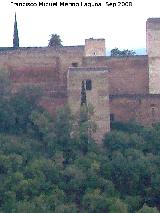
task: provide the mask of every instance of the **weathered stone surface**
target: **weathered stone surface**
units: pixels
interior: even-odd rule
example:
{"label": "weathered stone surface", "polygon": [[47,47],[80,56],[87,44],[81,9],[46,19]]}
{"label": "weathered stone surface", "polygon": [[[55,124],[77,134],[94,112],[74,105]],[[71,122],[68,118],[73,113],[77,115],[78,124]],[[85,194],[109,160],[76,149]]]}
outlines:
{"label": "weathered stone surface", "polygon": [[[110,121],[109,100],[108,81],[107,72],[108,72],[106,68],[94,68],[87,68],[83,67],[85,68],[79,68],[69,69],[68,74],[68,102],[71,108],[74,113],[79,113],[81,101],[81,95],[82,81],[84,81],[88,79],[91,80],[92,84],[92,89],[90,90],[86,90],[87,104],[91,104],[94,108],[93,122],[94,120],[98,127],[96,134],[94,136],[97,142],[101,142],[102,139],[105,133],[110,131]],[[101,94],[101,96],[98,95]]]}
{"label": "weathered stone surface", "polygon": [[152,94],[160,94],[160,68],[159,70],[160,64],[160,19],[158,18],[150,18],[149,20],[148,18],[146,25],[147,37],[146,42],[147,40],[147,49],[149,64],[149,93]]}
{"label": "weathered stone surface", "polygon": [[155,95],[149,94],[147,95],[137,95],[135,96],[131,95],[125,96],[127,95],[116,95],[110,96],[110,111],[113,115],[114,113],[115,120],[120,121],[135,121],[144,125],[150,126],[153,124],[151,123],[159,122],[160,120],[160,95]]}
{"label": "weathered stone surface", "polygon": [[85,54],[86,58],[88,56],[104,56],[106,55],[105,46],[105,39],[97,39],[89,38],[91,39],[86,39],[85,42]]}

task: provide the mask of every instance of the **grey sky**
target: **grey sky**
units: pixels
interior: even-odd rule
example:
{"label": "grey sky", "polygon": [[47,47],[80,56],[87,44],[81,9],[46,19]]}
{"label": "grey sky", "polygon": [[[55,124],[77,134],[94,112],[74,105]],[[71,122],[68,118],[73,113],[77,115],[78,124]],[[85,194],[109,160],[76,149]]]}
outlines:
{"label": "grey sky", "polygon": [[[152,17],[160,17],[160,0],[131,0],[133,6],[124,6],[108,7],[105,0],[72,0],[56,0],[45,0],[42,2],[46,3],[57,2],[58,6],[54,7],[48,6],[44,7],[40,6],[22,6],[24,7],[17,6],[10,2],[19,3],[25,3],[30,2],[38,4],[43,1],[35,0],[1,0],[0,5],[0,47],[8,46],[12,46],[13,32],[14,16],[15,10],[17,14],[17,17],[20,41],[20,46],[47,46],[49,37],[50,34],[55,33],[59,34],[63,42],[63,45],[83,45],[85,38],[106,38],[106,48],[111,49],[115,47],[132,49],[145,47],[146,38],[145,35],[147,18]],[[91,7],[81,6],[77,7],[65,6],[59,6],[59,2],[75,2],[80,4],[85,2],[94,4],[95,3],[101,3],[102,7]],[[123,2],[118,0],[109,1],[107,2],[114,3]]]}

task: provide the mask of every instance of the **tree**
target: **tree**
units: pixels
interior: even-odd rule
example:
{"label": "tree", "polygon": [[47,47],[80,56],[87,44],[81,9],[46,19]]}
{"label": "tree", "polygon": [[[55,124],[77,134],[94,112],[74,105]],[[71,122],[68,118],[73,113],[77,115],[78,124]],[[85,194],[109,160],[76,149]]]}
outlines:
{"label": "tree", "polygon": [[117,48],[115,48],[111,50],[111,56],[132,56],[136,54],[133,50],[130,50],[126,49],[122,50],[122,51]]}
{"label": "tree", "polygon": [[9,99],[10,99],[11,93],[11,83],[9,77],[9,72],[5,70],[0,70],[0,132],[7,132],[14,128],[13,127],[15,123],[15,114],[13,108],[11,107]]}
{"label": "tree", "polygon": [[138,196],[126,196],[125,201],[125,203],[129,204],[128,205],[128,209],[130,213],[135,213],[135,211],[139,210],[141,207],[143,203],[143,200],[141,196],[137,195]]}
{"label": "tree", "polygon": [[30,115],[29,117],[31,122],[31,126],[30,131],[32,134],[34,136],[40,141],[42,142],[44,150],[45,148],[46,150],[48,143],[52,140],[54,135],[53,130],[53,122],[50,116],[50,114],[45,111],[43,112],[41,112],[37,110],[33,110]]}
{"label": "tree", "polygon": [[62,42],[59,35],[55,34],[51,34],[50,37],[48,45],[48,47],[61,47],[62,46]]}
{"label": "tree", "polygon": [[144,206],[138,211],[135,213],[158,213],[159,211],[158,212],[157,208],[148,207],[145,203]]}
{"label": "tree", "polygon": [[68,203],[66,204],[62,204],[56,207],[54,212],[57,213],[78,213],[79,212],[75,204],[71,203],[72,204]]}
{"label": "tree", "polygon": [[93,121],[92,117],[94,114],[94,109],[92,105],[90,104],[86,105],[88,104],[83,103],[83,104],[80,108],[79,118],[77,119],[78,121],[78,131],[77,131],[79,138],[80,149],[85,153],[87,152],[90,145],[90,142],[94,143],[93,140],[93,133],[95,133],[97,128],[97,126],[95,122]]}
{"label": "tree", "polygon": [[9,72],[6,70],[0,69],[0,97],[2,101],[2,97],[3,98],[7,97],[11,95],[11,82],[9,78]]}
{"label": "tree", "polygon": [[119,151],[117,150],[123,151],[128,148],[129,148],[130,144],[129,141],[130,143],[129,139],[129,135],[123,132],[117,131],[114,131],[110,132],[111,133],[105,135],[105,137],[103,141],[104,142],[104,146],[109,153],[110,154],[112,154],[113,151]]}
{"label": "tree", "polygon": [[117,198],[113,198],[115,199],[111,199],[107,202],[110,203],[109,210],[110,213],[128,213],[128,208],[126,204],[124,202]]}
{"label": "tree", "polygon": [[77,167],[73,164],[74,165],[68,165],[64,171],[64,178],[65,182],[63,182],[63,189],[65,192],[67,197],[70,197],[74,202],[79,203],[81,199],[85,189],[86,178],[85,174],[81,169]]}
{"label": "tree", "polygon": [[[57,113],[54,119],[54,125],[55,141],[64,151],[67,148],[70,143],[71,139],[71,135],[73,124],[73,117],[71,113],[70,108],[67,106],[66,106],[58,109]],[[63,131],[63,135],[62,133]]]}
{"label": "tree", "polygon": [[15,20],[14,25],[14,29],[13,42],[13,47],[18,48],[19,46],[19,42],[18,29],[17,25],[16,14],[15,15]]}
{"label": "tree", "polygon": [[94,189],[96,190],[92,190],[85,193],[82,200],[82,204],[84,209],[85,210],[89,213],[94,213],[92,212],[96,213],[103,212],[108,212],[108,208],[109,206],[108,204],[106,195],[102,193],[99,189]]}
{"label": "tree", "polygon": [[84,81],[82,81],[81,90],[81,105],[82,107],[85,103],[86,106],[87,102],[86,95],[86,91]]}
{"label": "tree", "polygon": [[15,121],[16,125],[14,126],[14,130],[17,131],[25,132],[28,128],[29,127],[27,126],[32,124],[30,116],[33,110],[43,111],[42,108],[38,104],[42,94],[41,91],[41,89],[37,87],[25,87],[23,88],[11,97],[10,101],[10,105],[14,111],[15,115]]}

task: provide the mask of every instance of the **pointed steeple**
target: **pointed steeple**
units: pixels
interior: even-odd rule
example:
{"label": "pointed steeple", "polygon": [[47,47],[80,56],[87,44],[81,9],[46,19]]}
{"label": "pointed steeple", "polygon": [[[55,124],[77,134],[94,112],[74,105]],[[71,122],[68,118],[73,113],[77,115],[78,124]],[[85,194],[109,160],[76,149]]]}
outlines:
{"label": "pointed steeple", "polygon": [[15,17],[14,28],[13,41],[13,47],[17,47],[18,49],[19,45],[19,41],[18,30],[16,17],[16,13],[15,12]]}

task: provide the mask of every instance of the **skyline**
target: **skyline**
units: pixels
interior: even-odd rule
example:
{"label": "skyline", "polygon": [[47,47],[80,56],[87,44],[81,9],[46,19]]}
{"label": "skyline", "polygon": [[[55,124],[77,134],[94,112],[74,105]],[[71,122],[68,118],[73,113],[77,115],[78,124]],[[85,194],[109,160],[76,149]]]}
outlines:
{"label": "skyline", "polygon": [[[55,7],[51,6],[39,7],[41,6],[29,7],[25,6],[21,7],[14,4],[16,2],[22,3],[30,2],[22,0],[22,1],[17,0],[12,3],[8,0],[0,4],[0,47],[11,47],[13,43],[14,16],[16,11],[18,27],[20,47],[47,46],[50,34],[59,34],[64,46],[84,45],[85,38],[105,38],[106,42],[106,49],[112,49],[116,47],[120,49],[137,49],[146,47],[146,20],[150,17],[160,17],[159,9],[160,3],[158,0],[147,1],[143,0],[132,0],[132,6],[108,7],[107,4],[101,1],[97,1],[103,6],[99,7],[86,7],[82,6],[78,7],[66,6],[59,6]],[[45,1],[42,3],[55,3],[66,2],[64,3],[73,2],[85,4],[85,1],[73,0],[75,1]],[[39,1],[33,0],[34,4],[38,4]],[[118,5],[118,1],[114,1],[110,3],[116,2]]]}

